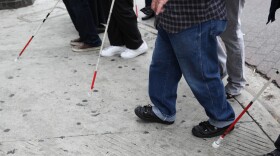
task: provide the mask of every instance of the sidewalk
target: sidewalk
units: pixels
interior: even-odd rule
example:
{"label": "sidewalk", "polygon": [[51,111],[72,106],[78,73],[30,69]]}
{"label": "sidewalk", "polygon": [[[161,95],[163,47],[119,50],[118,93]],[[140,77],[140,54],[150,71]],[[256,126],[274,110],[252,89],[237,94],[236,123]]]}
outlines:
{"label": "sidewalk", "polygon": [[[258,72],[262,74],[266,77],[270,77],[273,73],[273,68],[280,69],[280,44],[279,46],[280,38],[280,32],[279,34],[280,22],[279,11],[277,11],[276,16],[276,21],[267,25],[266,24],[268,16],[271,1],[256,0],[254,1],[246,1],[244,12],[243,11],[242,26],[243,32],[245,33],[245,37],[244,37],[246,45],[246,62],[251,66],[255,67]],[[276,79],[277,86],[280,86],[280,77]]]}
{"label": "sidewalk", "polygon": [[[152,21],[144,22],[140,20],[139,27],[143,37],[150,47],[149,52],[134,59],[124,60],[119,57],[101,58],[94,94],[90,97],[87,96],[98,53],[72,53],[69,41],[78,36],[62,3],[59,4],[59,8],[48,19],[39,33],[23,55],[21,60],[17,64],[13,61],[30,36],[55,2],[47,0],[37,0],[33,6],[21,9],[0,11],[0,91],[0,155],[37,156],[56,156],[60,155],[75,156],[79,155],[86,156],[99,156],[108,155],[112,156],[151,155],[165,156],[169,155],[184,156],[218,156],[230,155],[234,156],[247,155],[258,155],[269,152],[274,148],[271,139],[275,139],[280,131],[279,124],[262,105],[260,101],[255,103],[249,114],[245,115],[232,133],[226,137],[222,146],[217,150],[212,148],[210,144],[218,138],[206,139],[199,139],[192,136],[191,131],[192,127],[207,118],[203,110],[194,97],[184,80],[179,83],[177,106],[178,114],[175,124],[169,126],[158,124],[144,123],[135,116],[133,110],[138,105],[151,104],[147,93],[148,77],[148,70],[156,36]],[[230,101],[237,114],[242,110],[242,104],[248,103],[252,96],[248,91],[253,92],[260,89],[265,80],[259,79],[248,68],[249,87],[237,100]],[[272,86],[267,92],[279,93]],[[143,7],[143,2],[139,2],[139,8]]]}

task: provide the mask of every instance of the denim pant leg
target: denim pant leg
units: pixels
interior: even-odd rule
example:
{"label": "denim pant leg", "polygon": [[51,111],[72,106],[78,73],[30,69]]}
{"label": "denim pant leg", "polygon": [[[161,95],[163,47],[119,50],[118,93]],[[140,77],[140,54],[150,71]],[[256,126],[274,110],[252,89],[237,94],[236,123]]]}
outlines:
{"label": "denim pant leg", "polygon": [[218,58],[217,51],[218,45],[217,41],[217,37],[220,33],[224,31],[226,25],[226,21],[219,21],[215,20],[202,23],[194,26],[182,32],[175,34],[169,34],[171,43],[179,62],[180,67],[185,78],[195,96],[199,102],[204,108],[211,124],[217,127],[224,127],[232,123],[235,117],[234,111],[231,106],[227,101],[225,96],[225,92],[223,84],[220,78],[220,74]]}
{"label": "denim pant leg", "polygon": [[70,7],[70,8],[66,10],[71,10],[71,12],[70,16],[75,16],[74,24],[79,33],[80,37],[84,43],[88,44],[92,46],[99,46],[101,45],[101,41],[97,33],[96,29],[91,12],[89,5],[88,0],[78,0],[80,1],[74,0],[66,0],[68,5],[65,7]]}
{"label": "denim pant leg", "polygon": [[[228,78],[228,83],[225,88],[227,93],[229,93],[233,95],[237,95],[241,93],[240,92],[244,87],[246,82],[245,77],[244,71],[245,65],[245,56],[244,43],[243,34],[241,30],[241,23],[240,19],[242,11],[244,6],[245,0],[226,0],[226,4],[228,17],[228,25],[224,33],[221,34],[221,37],[225,45],[226,49],[226,55],[224,55],[225,51],[220,47],[218,52],[220,59],[221,57],[220,61],[223,65],[221,66],[226,66],[226,69],[229,77]],[[227,59],[224,58],[226,57]]]}
{"label": "denim pant leg", "polygon": [[182,76],[182,74],[177,60],[166,32],[160,28],[158,34],[156,41],[149,73],[149,95],[152,102],[155,106],[153,109],[154,113],[161,119],[165,121],[175,121],[176,107],[177,91],[178,83]]}

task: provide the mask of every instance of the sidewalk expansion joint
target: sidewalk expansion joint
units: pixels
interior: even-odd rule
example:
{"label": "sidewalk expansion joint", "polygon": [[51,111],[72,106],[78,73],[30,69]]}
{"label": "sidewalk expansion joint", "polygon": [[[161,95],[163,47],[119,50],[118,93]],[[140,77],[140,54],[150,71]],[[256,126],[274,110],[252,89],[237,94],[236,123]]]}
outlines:
{"label": "sidewalk expansion joint", "polygon": [[[260,129],[271,142],[274,143],[273,139],[268,135],[262,127],[253,117],[249,112],[248,110],[246,113],[253,121]],[[242,104],[242,103],[238,101],[238,100],[234,98],[237,103],[244,109],[245,108]],[[241,123],[240,121],[239,123]]]}

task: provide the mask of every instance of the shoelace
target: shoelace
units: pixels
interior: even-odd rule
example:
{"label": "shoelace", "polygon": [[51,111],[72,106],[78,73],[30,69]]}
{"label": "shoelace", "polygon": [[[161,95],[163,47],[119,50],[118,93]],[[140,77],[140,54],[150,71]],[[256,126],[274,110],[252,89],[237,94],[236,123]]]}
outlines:
{"label": "shoelace", "polygon": [[202,122],[198,125],[202,126],[203,130],[206,131],[212,130],[216,129],[216,127],[211,125],[208,121],[203,121],[205,122]]}
{"label": "shoelace", "polygon": [[152,107],[150,104],[145,106],[144,107],[144,112],[146,113],[150,112],[150,111]]}

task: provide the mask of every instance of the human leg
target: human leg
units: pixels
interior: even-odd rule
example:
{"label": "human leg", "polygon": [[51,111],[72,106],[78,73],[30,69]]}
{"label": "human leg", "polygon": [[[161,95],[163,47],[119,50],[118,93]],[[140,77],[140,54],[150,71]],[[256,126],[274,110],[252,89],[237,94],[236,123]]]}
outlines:
{"label": "human leg", "polygon": [[185,78],[195,96],[199,102],[204,108],[206,113],[209,118],[210,124],[216,127],[221,128],[230,125],[233,121],[235,117],[233,109],[227,101],[225,95],[224,87],[220,78],[219,61],[218,63],[217,49],[218,45],[216,36],[218,36],[224,29],[226,25],[224,21],[209,21],[197,25],[182,32],[177,34],[169,34],[173,48],[178,59],[180,67]]}
{"label": "human leg", "polygon": [[245,0],[226,0],[226,4],[228,16],[228,25],[224,33],[220,34],[222,39],[225,44],[227,56],[226,67],[227,67],[228,79],[228,83],[225,88],[226,92],[227,93],[231,95],[239,95],[241,90],[245,87],[245,83],[246,83],[244,71],[245,65],[245,58],[244,43],[243,34],[241,30],[241,21],[240,21],[242,10],[244,6]]}
{"label": "human leg", "polygon": [[121,34],[121,35],[117,37],[122,37],[122,39],[124,42],[126,47],[130,49],[135,49],[139,48],[142,45],[143,41],[140,32],[138,28],[137,22],[137,18],[133,9],[133,0],[117,0],[115,3],[115,5],[113,11],[112,16],[117,24],[116,25],[118,28]]}
{"label": "human leg", "polygon": [[88,2],[88,0],[82,0],[78,1],[74,0],[68,0],[69,5],[70,5],[74,15],[75,15],[76,18],[75,19],[78,31],[81,39],[84,43],[94,47],[99,46],[101,45],[101,41],[96,31],[95,25],[92,19],[93,19],[92,16]]}
{"label": "human leg", "polygon": [[140,10],[147,16],[142,17],[142,20],[147,20],[155,16],[154,12],[151,8],[151,6],[152,0],[145,0],[145,7]]}
{"label": "human leg", "polygon": [[[149,74],[149,95],[151,100],[154,105],[153,109],[153,113],[159,118],[163,121],[174,122],[176,117],[176,105],[177,91],[178,83],[181,78],[182,74],[178,63],[171,44],[168,37],[167,33],[163,30],[159,29],[151,64]],[[146,117],[144,111],[144,107],[137,107],[135,110],[136,115],[142,114],[143,118],[142,119]],[[150,121],[151,117],[146,120]]]}

